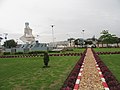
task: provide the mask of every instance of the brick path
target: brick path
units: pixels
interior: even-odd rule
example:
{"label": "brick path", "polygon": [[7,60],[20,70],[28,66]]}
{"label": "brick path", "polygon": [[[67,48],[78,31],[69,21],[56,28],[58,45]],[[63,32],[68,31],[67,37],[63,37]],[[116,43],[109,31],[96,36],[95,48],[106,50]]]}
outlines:
{"label": "brick path", "polygon": [[99,75],[98,71],[96,67],[95,60],[92,52],[90,48],[88,48],[87,51],[84,62],[84,68],[83,69],[81,78],[79,88],[78,90],[104,90],[104,88],[102,84],[102,82]]}

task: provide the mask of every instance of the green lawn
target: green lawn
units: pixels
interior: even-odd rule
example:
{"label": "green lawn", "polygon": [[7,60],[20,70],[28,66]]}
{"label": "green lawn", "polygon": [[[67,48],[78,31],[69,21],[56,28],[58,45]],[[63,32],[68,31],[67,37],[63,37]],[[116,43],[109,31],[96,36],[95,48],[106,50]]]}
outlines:
{"label": "green lawn", "polygon": [[61,86],[67,77],[70,72],[73,68],[75,64],[79,59],[80,57],[75,56],[69,57],[70,56],[66,56],[62,57],[50,57],[49,68],[42,68],[43,66],[43,58],[41,57],[37,58],[10,58],[6,59],[4,58],[0,58],[0,90],[59,90]]}
{"label": "green lawn", "polygon": [[73,52],[83,53],[85,50],[85,48],[75,48],[74,47]]}
{"label": "green lawn", "polygon": [[85,48],[73,48],[73,51],[65,51],[61,53],[83,53],[85,50]]}
{"label": "green lawn", "polygon": [[114,54],[112,55],[100,55],[100,57],[103,61],[105,63],[115,76],[120,83],[120,54]]}
{"label": "green lawn", "polygon": [[94,48],[95,52],[109,52],[120,51],[120,48]]}
{"label": "green lawn", "polygon": [[72,48],[72,49],[67,51],[66,49],[66,51],[54,52],[49,52],[49,54],[59,54],[72,53],[83,53],[85,50],[85,48]]}

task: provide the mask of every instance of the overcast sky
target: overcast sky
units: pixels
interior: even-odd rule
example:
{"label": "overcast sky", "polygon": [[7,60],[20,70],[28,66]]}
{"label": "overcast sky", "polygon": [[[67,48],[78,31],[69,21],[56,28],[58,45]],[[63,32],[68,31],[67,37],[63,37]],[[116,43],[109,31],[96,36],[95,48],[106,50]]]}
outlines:
{"label": "overcast sky", "polygon": [[25,25],[23,24],[28,21],[30,25],[29,25],[32,30],[33,28],[33,34],[36,38],[37,35],[39,35],[38,39],[42,42],[51,42],[52,40],[52,32],[51,27],[50,25],[54,24],[54,31],[55,41],[63,40],[67,40],[67,38],[71,37],[75,38],[79,38],[83,37],[82,31],[84,28],[85,32],[84,37],[86,38],[93,37],[94,34],[97,38],[100,36],[100,32],[105,29],[109,30],[110,33],[115,34],[119,37],[120,37],[120,0],[0,0],[0,33],[3,38],[3,33],[8,33],[8,39],[14,38],[15,40],[20,38],[23,34]]}

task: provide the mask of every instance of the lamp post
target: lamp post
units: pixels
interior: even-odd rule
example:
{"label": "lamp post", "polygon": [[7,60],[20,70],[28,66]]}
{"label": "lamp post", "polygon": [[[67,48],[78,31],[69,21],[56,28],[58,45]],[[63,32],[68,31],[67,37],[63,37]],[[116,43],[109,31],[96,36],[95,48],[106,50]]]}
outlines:
{"label": "lamp post", "polygon": [[6,45],[5,45],[7,49],[7,37],[8,33],[4,33],[5,37]]}
{"label": "lamp post", "polygon": [[82,30],[83,34],[83,40],[84,38],[84,34],[85,30]]}
{"label": "lamp post", "polygon": [[54,34],[53,27],[56,25],[51,25],[52,29],[52,33],[53,43],[53,48],[54,46]]}
{"label": "lamp post", "polygon": [[65,34],[69,36],[68,40],[70,43],[70,48],[71,46],[71,36],[69,34]]}
{"label": "lamp post", "polygon": [[83,34],[83,46],[84,44],[84,34],[85,30],[82,30]]}
{"label": "lamp post", "polygon": [[37,37],[37,41],[39,42],[39,35],[35,36]]}

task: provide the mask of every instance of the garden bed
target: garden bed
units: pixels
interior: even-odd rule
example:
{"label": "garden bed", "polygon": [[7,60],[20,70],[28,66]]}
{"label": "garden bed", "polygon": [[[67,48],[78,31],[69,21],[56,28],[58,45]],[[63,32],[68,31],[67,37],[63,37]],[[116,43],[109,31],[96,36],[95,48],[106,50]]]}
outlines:
{"label": "garden bed", "polygon": [[115,51],[113,52],[96,52],[96,54],[100,55],[111,54],[120,54],[120,51]]}
{"label": "garden bed", "polygon": [[[32,57],[39,57],[44,55],[42,54],[32,54],[30,55],[4,55],[0,56],[0,58],[21,58],[22,57],[24,58],[27,57],[25,58],[29,57],[27,58]],[[49,54],[49,56],[79,56],[83,54],[81,53],[62,53],[64,54],[60,53],[62,54]]]}
{"label": "garden bed", "polygon": [[62,85],[61,90],[70,90],[74,89],[75,83],[77,79],[79,73],[83,63],[84,59],[87,49],[86,49],[82,55],[80,59],[76,64],[71,72],[68,76],[66,80],[64,82],[63,87]]}
{"label": "garden bed", "polygon": [[100,58],[95,52],[92,48],[93,54],[94,56],[98,65],[99,66],[104,78],[105,78],[106,81],[108,86],[110,89],[111,90],[120,90],[120,84],[116,78],[113,74],[103,62]]}

